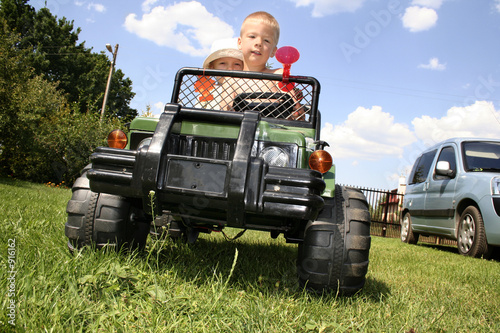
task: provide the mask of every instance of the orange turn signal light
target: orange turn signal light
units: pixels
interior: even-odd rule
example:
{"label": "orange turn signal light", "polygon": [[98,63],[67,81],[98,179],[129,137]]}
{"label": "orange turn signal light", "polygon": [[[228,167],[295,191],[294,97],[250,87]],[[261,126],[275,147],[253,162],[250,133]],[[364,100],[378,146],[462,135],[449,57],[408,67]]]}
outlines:
{"label": "orange turn signal light", "polygon": [[311,169],[316,170],[323,174],[329,171],[333,164],[333,160],[332,157],[327,151],[323,150],[315,150],[311,155],[309,159],[309,165]]}
{"label": "orange turn signal light", "polygon": [[113,148],[117,148],[121,149],[125,148],[128,142],[128,140],[127,136],[122,130],[116,129],[109,133],[107,140],[108,144],[109,147]]}

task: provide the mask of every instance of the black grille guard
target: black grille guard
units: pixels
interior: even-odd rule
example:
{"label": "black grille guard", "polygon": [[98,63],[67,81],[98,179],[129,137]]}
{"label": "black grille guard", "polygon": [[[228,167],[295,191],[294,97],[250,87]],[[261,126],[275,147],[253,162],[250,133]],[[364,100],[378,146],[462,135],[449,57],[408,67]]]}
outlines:
{"label": "black grille guard", "polygon": [[[269,166],[261,159],[250,155],[260,115],[255,111],[237,112],[227,112],[182,108],[177,104],[167,104],[160,118],[150,145],[137,150],[126,150],[104,147],[99,147],[91,156],[92,167],[87,173],[92,191],[142,199],[145,211],[151,211],[150,191],[154,191],[153,207],[158,214],[165,209],[175,214],[181,204],[188,202],[196,203],[193,216],[202,213],[206,216],[214,216],[214,220],[226,220],[228,225],[243,227],[249,215],[256,216],[260,215],[307,220],[315,219],[324,204],[321,194],[326,186],[319,172],[308,169],[282,168]],[[218,160],[207,158],[169,154],[168,140],[174,121],[180,121],[185,119],[206,120],[227,123],[240,124],[240,130],[232,160]],[[210,210],[215,213],[211,215],[205,213]],[[210,177],[217,180],[204,181]]]}

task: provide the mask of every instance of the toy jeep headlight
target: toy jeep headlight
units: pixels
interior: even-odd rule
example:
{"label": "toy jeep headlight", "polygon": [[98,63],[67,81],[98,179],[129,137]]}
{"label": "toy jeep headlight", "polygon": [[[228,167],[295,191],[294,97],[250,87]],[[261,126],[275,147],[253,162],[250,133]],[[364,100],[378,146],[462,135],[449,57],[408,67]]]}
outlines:
{"label": "toy jeep headlight", "polygon": [[292,144],[269,142],[259,141],[254,147],[254,151],[258,157],[263,159],[265,162],[271,166],[284,167],[296,167],[298,151],[298,148],[296,144]]}
{"label": "toy jeep headlight", "polygon": [[139,150],[143,147],[145,147],[149,146],[152,140],[152,137],[149,137],[144,139],[139,143],[138,147],[137,145],[137,150]]}
{"label": "toy jeep headlight", "polygon": [[267,163],[272,166],[288,167],[290,163],[290,159],[286,151],[279,147],[275,146],[271,146],[264,149],[259,153],[259,157],[263,159]]}

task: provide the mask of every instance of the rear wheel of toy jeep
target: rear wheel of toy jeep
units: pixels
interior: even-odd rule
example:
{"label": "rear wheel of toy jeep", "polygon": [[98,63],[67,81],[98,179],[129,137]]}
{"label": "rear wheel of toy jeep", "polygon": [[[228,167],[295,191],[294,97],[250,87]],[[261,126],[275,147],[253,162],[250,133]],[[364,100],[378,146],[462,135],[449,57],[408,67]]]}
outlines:
{"label": "rear wheel of toy jeep", "polygon": [[369,252],[371,240],[370,235],[370,216],[366,199],[362,192],[358,190],[337,185],[335,189],[335,199],[325,199],[325,206],[316,220],[308,223],[305,229],[303,243],[299,245],[297,268],[300,286],[315,292],[336,291],[343,295],[351,295],[357,292],[364,286],[369,260]]}
{"label": "rear wheel of toy jeep", "polygon": [[148,221],[141,210],[137,208],[126,198],[114,195],[92,192],[89,187],[89,182],[87,175],[88,166],[74,184],[72,190],[73,194],[67,205],[68,218],[65,227],[65,233],[68,238],[68,246],[71,251],[89,245],[97,248],[108,247],[113,247],[118,250],[125,246],[127,249],[144,248],[149,230]]}

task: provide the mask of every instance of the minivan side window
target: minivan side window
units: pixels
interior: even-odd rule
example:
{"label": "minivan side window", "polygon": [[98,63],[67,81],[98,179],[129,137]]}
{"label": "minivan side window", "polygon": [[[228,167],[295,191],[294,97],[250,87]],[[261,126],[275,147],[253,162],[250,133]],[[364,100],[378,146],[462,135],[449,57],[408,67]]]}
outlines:
{"label": "minivan side window", "polygon": [[[444,161],[450,162],[449,163],[451,171],[452,170],[456,172],[456,163],[455,150],[453,147],[449,146],[444,148],[441,151],[437,162]],[[440,176],[435,173],[434,175],[434,179],[449,179],[449,177],[441,176]]]}
{"label": "minivan side window", "polygon": [[410,180],[409,185],[424,182],[426,179],[437,151],[438,150],[433,150],[423,154],[415,163],[410,176]]}

